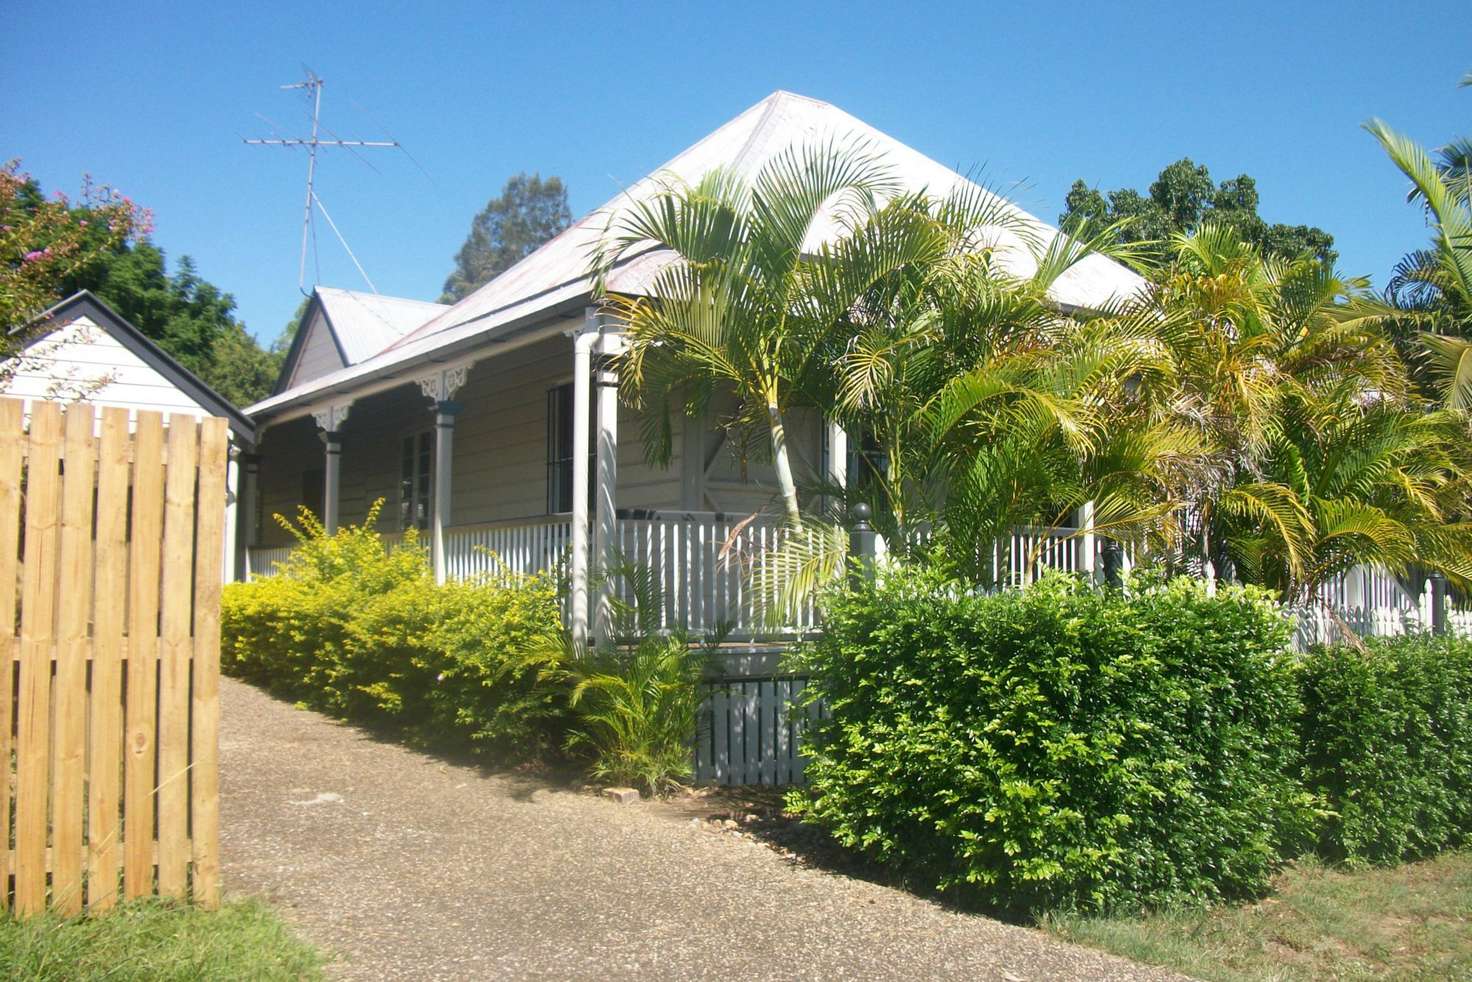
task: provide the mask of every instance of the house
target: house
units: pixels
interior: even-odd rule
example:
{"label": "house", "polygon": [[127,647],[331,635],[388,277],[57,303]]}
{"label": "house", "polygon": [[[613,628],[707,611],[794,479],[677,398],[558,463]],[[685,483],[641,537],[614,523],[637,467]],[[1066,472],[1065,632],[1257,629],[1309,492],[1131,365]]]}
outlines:
{"label": "house", "polygon": [[[759,552],[780,534],[773,520],[741,521],[770,504],[775,485],[768,464],[748,457],[711,417],[682,421],[669,468],[655,468],[645,460],[636,411],[619,404],[612,374],[598,368],[603,357],[620,351],[620,328],[593,307],[588,262],[611,213],[659,190],[661,174],[693,182],[717,165],[750,176],[786,147],[831,139],[864,141],[891,166],[907,188],[944,195],[968,179],[827,103],[779,91],[736,117],[467,297],[390,340],[386,324],[340,320],[333,291],[320,291],[313,308],[322,315],[294,345],[278,392],[246,410],[261,432],[258,454],[247,469],[247,534],[255,570],[265,569],[291,541],[268,517],[307,504],[331,527],[361,520],[377,498],[388,504],[380,521],[390,536],[412,527],[425,531],[438,578],[466,575],[496,563],[522,572],[549,568],[567,552],[572,630],[580,635],[589,631],[589,585],[602,558],[617,553],[649,565],[664,588],[667,622],[700,630],[722,622],[755,635],[759,630],[748,584],[717,554],[734,548]],[[1091,255],[1058,280],[1054,297],[1060,304],[1092,308],[1133,294],[1143,285],[1136,275],[1106,258]],[[798,472],[842,478],[846,465],[845,436],[812,412],[788,420],[788,440]],[[650,249],[625,259],[608,277],[610,290],[638,295],[669,255]],[[1032,255],[1002,238],[997,254],[1024,276]],[[408,302],[376,298],[382,321],[388,309],[409,311]],[[1046,241],[1057,230],[1018,211]],[[794,611],[793,628],[809,625],[812,612]]]}
{"label": "house", "polygon": [[[227,505],[226,528],[236,528],[234,496],[238,481],[237,456],[255,446],[255,426],[251,419],[180,364],[94,294],[84,289],[45,311],[28,328],[29,339],[16,355],[0,363],[0,393],[28,404],[36,400],[67,402],[83,400],[96,406],[126,408],[132,413],[152,410],[166,415],[215,416],[228,420],[233,454],[227,477],[231,498]],[[227,534],[225,568],[228,577],[236,568],[237,542]]]}

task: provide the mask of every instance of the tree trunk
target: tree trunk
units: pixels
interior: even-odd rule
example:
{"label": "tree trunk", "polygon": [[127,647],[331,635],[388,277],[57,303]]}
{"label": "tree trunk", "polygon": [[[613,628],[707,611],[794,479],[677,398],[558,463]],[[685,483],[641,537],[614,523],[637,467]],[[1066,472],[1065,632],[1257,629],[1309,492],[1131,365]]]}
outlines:
{"label": "tree trunk", "polygon": [[772,447],[774,467],[784,503],[787,520],[793,527],[800,528],[802,523],[799,509],[797,492],[792,472],[785,436],[785,428],[780,411],[774,400],[769,400],[767,406]]}

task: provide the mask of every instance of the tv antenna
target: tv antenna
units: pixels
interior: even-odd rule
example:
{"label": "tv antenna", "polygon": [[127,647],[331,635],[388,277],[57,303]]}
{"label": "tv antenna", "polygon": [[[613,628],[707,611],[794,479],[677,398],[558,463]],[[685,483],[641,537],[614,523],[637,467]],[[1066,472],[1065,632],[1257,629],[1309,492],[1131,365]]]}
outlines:
{"label": "tv antenna", "polygon": [[315,248],[314,206],[321,211],[329,226],[372,291],[378,293],[377,289],[358,260],[314,189],[315,169],[318,150],[325,147],[345,148],[357,155],[357,148],[371,149],[402,148],[398,141],[345,140],[336,138],[320,139],[320,111],[324,81],[309,69],[305,69],[305,79],[300,82],[279,86],[283,90],[303,90],[312,104],[311,136],[307,138],[244,138],[243,142],[249,145],[290,147],[306,147],[308,154],[308,163],[299,266],[299,289],[305,296],[305,266],[309,237]]}

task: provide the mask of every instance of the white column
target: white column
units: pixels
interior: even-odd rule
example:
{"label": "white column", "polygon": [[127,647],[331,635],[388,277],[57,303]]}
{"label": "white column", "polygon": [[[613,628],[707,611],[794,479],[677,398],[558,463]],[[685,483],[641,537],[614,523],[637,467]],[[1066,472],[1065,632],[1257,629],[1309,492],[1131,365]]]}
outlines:
{"label": "white column", "polygon": [[1356,565],[1344,573],[1344,585],[1343,604],[1346,609],[1356,611],[1363,610],[1367,607],[1364,588],[1366,579],[1370,572],[1369,567]]}
{"label": "white column", "polygon": [[[827,444],[827,483],[847,489],[848,441],[846,430],[834,420],[825,421]],[[843,505],[842,499],[833,499],[835,507]],[[837,516],[839,521],[846,521],[846,516]]]}
{"label": "white column", "polygon": [[611,623],[610,603],[614,586],[613,578],[606,574],[619,562],[616,511],[618,420],[618,382],[612,359],[622,351],[622,337],[606,333],[601,336],[593,380],[596,391],[598,432],[596,445],[594,562],[596,570],[604,575],[600,579],[598,614],[594,624],[595,635],[600,642],[606,639]]}
{"label": "white column", "polygon": [[338,430],[330,430],[323,433],[325,450],[324,496],[322,521],[328,534],[334,534],[339,527],[341,435]]}
{"label": "white column", "polygon": [[339,524],[340,488],[341,427],[345,421],[351,408],[351,401],[326,406],[313,412],[314,419],[321,430],[325,449],[323,514],[319,516],[328,534],[336,533]]}
{"label": "white column", "polygon": [[239,538],[241,555],[238,562],[239,579],[250,580],[250,551],[256,545],[259,485],[259,455],[244,452],[241,456],[241,478],[238,515],[239,527],[237,533]]}
{"label": "white column", "polygon": [[1209,530],[1203,520],[1202,537],[1202,573],[1205,584],[1207,596],[1216,596],[1216,569],[1210,558],[1210,535]]}
{"label": "white column", "polygon": [[1095,503],[1091,500],[1081,506],[1078,513],[1079,528],[1084,531],[1080,537],[1079,554],[1080,569],[1092,583],[1097,580],[1097,546],[1095,532]]}
{"label": "white column", "polygon": [[432,533],[431,551],[436,584],[442,584],[446,581],[447,571],[445,548],[445,530],[451,523],[452,489],[453,439],[455,419],[461,408],[459,404],[449,401],[436,402],[434,497],[431,521]]}
{"label": "white column", "polygon": [[238,446],[231,444],[227,466],[224,530],[222,577],[223,582],[233,582],[240,578],[238,568],[239,516],[239,497],[241,469],[239,460],[240,452]]}
{"label": "white column", "polygon": [[681,494],[680,507],[687,511],[704,511],[704,483],[706,462],[705,441],[705,418],[682,415],[680,451],[681,465]]}
{"label": "white column", "polygon": [[578,652],[586,649],[589,633],[589,538],[588,461],[589,441],[590,373],[592,349],[597,337],[595,332],[584,332],[574,338],[572,482],[571,499],[570,613],[569,618],[573,645]]}

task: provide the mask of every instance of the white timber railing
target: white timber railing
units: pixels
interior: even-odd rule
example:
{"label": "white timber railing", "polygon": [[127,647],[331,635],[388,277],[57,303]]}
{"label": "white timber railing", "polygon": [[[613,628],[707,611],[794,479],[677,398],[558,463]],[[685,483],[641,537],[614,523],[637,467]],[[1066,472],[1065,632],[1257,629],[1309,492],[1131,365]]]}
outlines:
{"label": "white timber railing", "polygon": [[[798,602],[785,601],[775,576],[767,575],[769,558],[795,534],[775,518],[726,515],[708,512],[651,512],[618,519],[615,548],[623,566],[603,586],[627,604],[636,601],[637,585],[625,572],[636,569],[653,584],[658,601],[657,628],[663,631],[684,631],[696,637],[723,633],[731,641],[773,640],[811,633],[820,626],[813,590]],[[1343,640],[1347,630],[1362,636],[1394,636],[1431,629],[1430,587],[1414,596],[1389,572],[1359,566],[1321,586],[1312,602],[1292,606],[1296,649]],[[571,521],[565,516],[454,526],[445,530],[446,570],[451,579],[544,574],[564,583],[571,540]],[[1094,542],[1074,528],[1044,529],[1024,528],[993,544],[991,554],[1003,588],[1028,585],[1046,568],[1088,576],[1096,571]],[[249,550],[248,573],[251,578],[267,575],[293,551],[290,545]],[[1472,636],[1472,610],[1449,610],[1448,628]],[[817,553],[816,532],[810,528],[803,533],[814,538],[790,555]],[[398,533],[384,533],[385,545],[396,546],[403,537]],[[596,610],[601,585],[594,582],[589,600]]]}
{"label": "white timber railing", "polygon": [[1031,583],[1044,568],[1070,573],[1094,573],[1093,557],[1085,555],[1084,541],[1075,528],[1036,529],[1025,528],[1014,531],[1007,539],[997,543],[994,548],[994,568],[999,571],[998,579],[1003,585],[1019,586]]}
{"label": "white timber railing", "polygon": [[544,519],[518,520],[446,527],[444,534],[446,573],[450,579],[469,579],[482,576],[547,574],[559,578],[564,574],[567,556],[571,541],[571,520],[565,517],[550,516]]}
{"label": "white timber railing", "polygon": [[[1093,576],[1097,569],[1097,539],[1073,527],[1040,528],[1020,527],[1007,536],[994,541],[990,546],[991,567],[995,572],[997,583],[1005,588],[1029,585],[1046,569]],[[931,538],[928,528],[913,532],[912,544],[922,546]],[[978,559],[985,559],[986,546],[982,544]]]}
{"label": "white timber railing", "polygon": [[[666,512],[619,520],[616,548],[625,565],[646,571],[660,598],[659,627],[664,630],[681,630],[701,636],[724,632],[733,638],[750,638],[811,632],[818,624],[815,598],[810,596],[798,603],[785,603],[774,577],[762,575],[764,561],[797,533],[809,537],[804,553],[813,554],[818,543],[815,530],[795,533],[776,520],[707,512]],[[625,602],[634,601],[634,584],[624,581],[614,587]]]}
{"label": "white timber railing", "polygon": [[[782,637],[811,632],[818,627],[816,600],[811,594],[799,601],[785,601],[776,576],[763,575],[773,554],[797,534],[808,536],[806,546],[789,554],[816,555],[819,533],[812,528],[796,534],[775,518],[681,511],[644,513],[618,519],[615,548],[624,568],[643,569],[659,595],[659,629],[707,636],[722,632],[734,640]],[[572,521],[566,516],[556,516],[446,527],[444,540],[447,577],[462,580],[483,576],[547,574],[561,581],[566,576]],[[1090,572],[1094,566],[1076,529],[1023,529],[994,544],[993,552],[1002,583],[1016,587],[1033,581],[1044,567],[1070,572]],[[293,546],[250,549],[248,566],[252,577],[270,574]],[[609,587],[624,602],[634,602],[637,585],[622,574],[613,577]],[[402,539],[401,532],[382,533],[384,544],[395,547]],[[427,535],[420,533],[419,545],[427,549]],[[589,593],[596,605],[598,583]]]}
{"label": "white timber railing", "polygon": [[254,547],[248,550],[246,574],[248,579],[252,579],[273,574],[277,563],[285,560],[293,552],[294,546],[287,545],[276,547]]}

